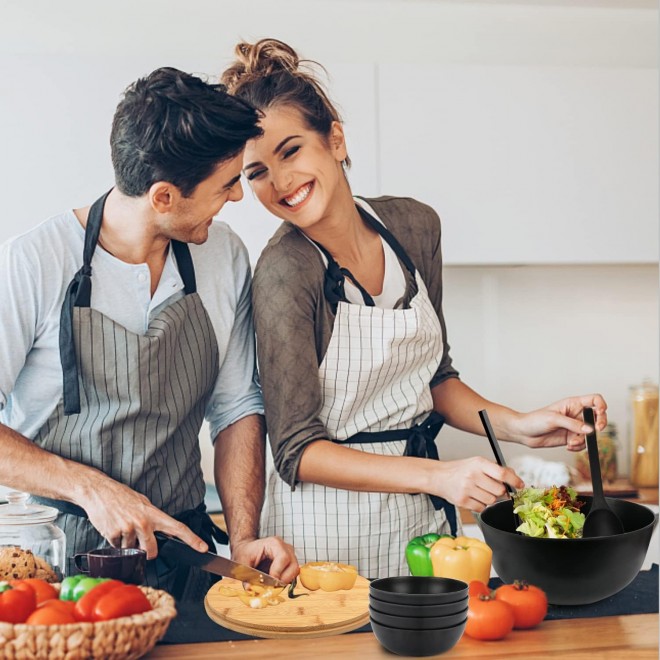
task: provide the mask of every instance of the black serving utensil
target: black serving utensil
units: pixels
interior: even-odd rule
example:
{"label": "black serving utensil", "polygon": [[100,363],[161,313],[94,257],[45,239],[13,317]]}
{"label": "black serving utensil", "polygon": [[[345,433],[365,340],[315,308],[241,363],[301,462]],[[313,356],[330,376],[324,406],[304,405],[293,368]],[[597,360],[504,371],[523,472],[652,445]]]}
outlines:
{"label": "black serving utensil", "polygon": [[583,528],[583,537],[590,537],[611,536],[623,533],[624,529],[620,519],[608,505],[604,496],[598,449],[596,429],[593,408],[583,408],[583,421],[594,429],[591,433],[586,434],[586,439],[592,483],[593,496],[590,510],[586,517]]}
{"label": "black serving utensil", "polygon": [[[490,444],[497,463],[502,467],[507,467],[507,466],[498,441],[491,426],[486,409],[478,411],[480,412],[478,413]],[[513,498],[515,491],[511,485],[506,482],[503,482],[512,500],[512,508],[514,508]],[[516,528],[522,524],[520,517],[514,513],[515,527]]]}

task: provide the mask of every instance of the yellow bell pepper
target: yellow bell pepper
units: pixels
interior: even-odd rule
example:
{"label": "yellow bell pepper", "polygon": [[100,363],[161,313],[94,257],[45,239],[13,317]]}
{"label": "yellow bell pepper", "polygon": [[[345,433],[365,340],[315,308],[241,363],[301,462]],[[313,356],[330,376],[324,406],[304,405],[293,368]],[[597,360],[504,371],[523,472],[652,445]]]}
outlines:
{"label": "yellow bell pepper", "polygon": [[355,566],[332,562],[310,562],[300,566],[300,580],[304,587],[312,591],[320,589],[324,591],[349,590],[353,587],[357,579],[357,570]]}
{"label": "yellow bell pepper", "polygon": [[487,584],[490,576],[492,556],[492,550],[487,544],[478,539],[461,536],[455,538],[441,538],[432,545],[430,553],[434,576],[451,578],[461,580],[469,584],[473,580],[478,580]]}

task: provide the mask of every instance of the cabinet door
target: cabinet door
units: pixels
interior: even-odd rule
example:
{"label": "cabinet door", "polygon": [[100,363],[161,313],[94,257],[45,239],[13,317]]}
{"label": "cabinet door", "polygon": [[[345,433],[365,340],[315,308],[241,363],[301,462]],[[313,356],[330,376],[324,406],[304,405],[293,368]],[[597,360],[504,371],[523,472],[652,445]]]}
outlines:
{"label": "cabinet door", "polygon": [[652,69],[495,66],[407,66],[381,65],[379,78],[380,146],[383,193],[410,195],[433,206],[443,219],[444,255],[447,264],[550,263],[634,263],[658,261],[658,114],[657,71]]}

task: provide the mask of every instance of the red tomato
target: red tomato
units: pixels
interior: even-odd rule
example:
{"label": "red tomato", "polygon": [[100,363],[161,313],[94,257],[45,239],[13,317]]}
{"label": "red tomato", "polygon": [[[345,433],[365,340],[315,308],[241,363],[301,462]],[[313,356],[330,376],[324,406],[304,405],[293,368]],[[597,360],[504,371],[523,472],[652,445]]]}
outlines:
{"label": "red tomato", "polygon": [[102,621],[127,616],[144,612],[152,609],[150,602],[142,591],[136,585],[125,585],[106,594],[98,601],[94,610],[94,621]]}
{"label": "red tomato", "polygon": [[503,638],[513,629],[514,621],[513,609],[506,602],[497,600],[493,597],[480,595],[469,597],[468,603],[468,615],[465,634],[473,638],[481,640],[497,640]]}
{"label": "red tomato", "polygon": [[74,610],[74,614],[77,620],[90,622],[95,620],[94,615],[94,610],[97,603],[103,596],[116,589],[123,587],[124,583],[118,580],[108,580],[108,581],[100,583],[94,587],[75,602]]}
{"label": "red tomato", "polygon": [[37,609],[48,607],[54,608],[67,613],[74,615],[75,602],[71,601],[65,601],[57,599],[50,599],[38,604]]}
{"label": "red tomato", "polygon": [[547,616],[548,602],[545,592],[537,587],[523,582],[515,581],[514,584],[503,585],[495,591],[496,600],[508,603],[513,609],[516,629],[528,629],[537,625]]}
{"label": "red tomato", "polygon": [[481,581],[477,580],[473,580],[469,582],[468,595],[470,596],[489,595],[491,591],[487,584]]}
{"label": "red tomato", "polygon": [[23,623],[36,608],[36,596],[33,590],[29,586],[22,589],[12,588],[0,594],[0,621],[12,623]]}
{"label": "red tomato", "polygon": [[64,611],[58,607],[51,605],[47,606],[39,607],[30,614],[26,621],[27,624],[36,625],[49,625],[75,623],[76,619],[72,613]]}
{"label": "red tomato", "polygon": [[31,588],[34,592],[36,596],[36,601],[38,605],[46,600],[59,598],[59,594],[53,585],[41,579],[35,578],[27,578],[25,579],[15,580],[9,581],[13,588],[24,589],[27,587]]}

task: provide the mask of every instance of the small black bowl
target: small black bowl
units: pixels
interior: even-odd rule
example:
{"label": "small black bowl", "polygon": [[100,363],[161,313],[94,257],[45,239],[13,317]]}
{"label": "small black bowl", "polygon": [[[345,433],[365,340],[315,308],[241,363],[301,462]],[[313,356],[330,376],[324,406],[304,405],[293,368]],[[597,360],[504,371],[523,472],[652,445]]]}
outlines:
{"label": "small black bowl", "polygon": [[463,610],[468,607],[468,595],[455,602],[437,605],[401,605],[379,600],[370,595],[369,600],[370,605],[375,611],[394,616],[423,618],[432,617],[447,616]]}
{"label": "small black bowl", "polygon": [[442,616],[430,617],[407,617],[384,614],[369,606],[370,619],[376,623],[395,628],[401,628],[419,630],[435,629],[454,626],[459,624],[467,618],[468,612],[467,604],[464,609],[456,613]]}
{"label": "small black bowl", "polygon": [[396,654],[417,657],[435,655],[447,651],[456,645],[461,638],[465,629],[467,618],[459,624],[451,627],[425,630],[420,630],[388,627],[371,620],[371,626],[375,636],[382,646],[389,651]]}
{"label": "small black bowl", "polygon": [[449,578],[418,576],[397,576],[377,579],[369,584],[369,595],[382,601],[404,605],[437,605],[460,601],[468,595],[468,586],[465,582]]}
{"label": "small black bowl", "polygon": [[[505,582],[510,583],[516,580],[524,580],[544,590],[550,603],[560,605],[580,605],[594,603],[617,593],[633,581],[643,564],[658,516],[645,506],[623,500],[606,498],[608,504],[624,525],[624,533],[610,536],[572,539],[535,538],[516,533],[511,500],[500,501],[485,508],[477,518],[486,543],[493,549],[492,563],[499,577]],[[581,512],[588,514],[593,499],[589,496],[578,496],[586,503]]]}

